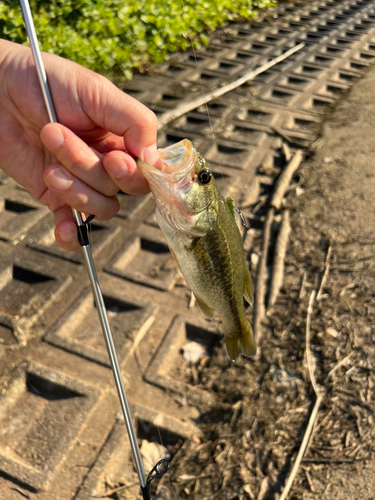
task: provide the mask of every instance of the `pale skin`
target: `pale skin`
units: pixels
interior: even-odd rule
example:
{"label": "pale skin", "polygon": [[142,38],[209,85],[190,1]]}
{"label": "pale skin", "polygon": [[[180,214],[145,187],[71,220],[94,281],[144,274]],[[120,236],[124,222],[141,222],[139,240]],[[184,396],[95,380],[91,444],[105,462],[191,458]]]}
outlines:
{"label": "pale skin", "polygon": [[139,102],[121,91],[107,79],[74,63],[50,54],[43,54],[43,59],[59,125],[49,123],[30,49],[4,40],[0,40],[0,168],[25,188],[42,204],[48,207],[54,215],[56,241],[64,250],[72,251],[80,248],[70,206],[85,214],[93,214],[97,220],[107,220],[113,217],[120,208],[116,193],[120,190],[130,194],[146,194],[149,190],[148,183],[137,168],[135,158],[141,158],[147,163],[158,167],[160,162],[156,146],[157,121],[154,113]]}

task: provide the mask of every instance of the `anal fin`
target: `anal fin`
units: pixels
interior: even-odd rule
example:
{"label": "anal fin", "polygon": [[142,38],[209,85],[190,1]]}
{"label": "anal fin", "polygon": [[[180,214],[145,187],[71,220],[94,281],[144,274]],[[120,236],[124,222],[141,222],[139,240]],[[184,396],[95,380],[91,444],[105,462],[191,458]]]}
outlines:
{"label": "anal fin", "polygon": [[244,282],[244,290],[243,294],[246,301],[252,306],[253,306],[253,302],[254,298],[253,293],[253,289],[251,277],[249,270],[246,265],[245,277]]}
{"label": "anal fin", "polygon": [[205,302],[196,295],[194,294],[196,300],[201,310],[206,317],[211,319],[214,315],[214,310],[208,306]]}

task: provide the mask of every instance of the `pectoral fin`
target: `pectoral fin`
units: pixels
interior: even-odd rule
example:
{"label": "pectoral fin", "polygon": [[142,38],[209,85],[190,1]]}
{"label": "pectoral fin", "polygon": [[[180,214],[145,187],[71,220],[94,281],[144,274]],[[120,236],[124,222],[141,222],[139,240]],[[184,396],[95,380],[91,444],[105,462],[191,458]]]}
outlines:
{"label": "pectoral fin", "polygon": [[253,293],[253,289],[251,277],[250,273],[248,268],[246,266],[244,285],[244,290],[243,295],[246,301],[252,306],[253,306],[253,302],[254,298]]}
{"label": "pectoral fin", "polygon": [[209,307],[205,302],[194,294],[194,295],[199,306],[204,315],[209,318],[213,318],[214,314],[214,310]]}

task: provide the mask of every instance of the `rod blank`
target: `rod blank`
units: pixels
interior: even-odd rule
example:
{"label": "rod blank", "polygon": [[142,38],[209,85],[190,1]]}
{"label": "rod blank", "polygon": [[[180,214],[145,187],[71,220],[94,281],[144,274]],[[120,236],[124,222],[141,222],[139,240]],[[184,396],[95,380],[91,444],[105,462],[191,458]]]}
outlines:
{"label": "rod blank", "polygon": [[[123,383],[121,372],[107,315],[103,298],[91,252],[87,239],[80,237],[80,241],[89,278],[106,344],[109,357],[121,406],[131,446],[135,461],[140,482],[143,499],[147,500],[151,499],[150,486],[146,478],[142,460],[139,448]],[[57,119],[48,85],[46,72],[41,55],[29,4],[27,0],[20,0],[23,17],[39,80],[50,123],[57,123]],[[71,209],[78,228],[81,235],[86,233],[86,226],[80,214],[76,209]]]}

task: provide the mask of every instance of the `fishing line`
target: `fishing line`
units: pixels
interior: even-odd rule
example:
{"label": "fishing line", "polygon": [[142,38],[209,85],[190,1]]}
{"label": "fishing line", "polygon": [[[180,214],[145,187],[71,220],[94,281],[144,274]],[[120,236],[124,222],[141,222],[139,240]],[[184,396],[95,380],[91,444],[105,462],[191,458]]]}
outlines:
{"label": "fishing line", "polygon": [[[161,445],[162,446],[167,449],[163,441],[160,429],[160,426],[156,424],[154,424],[157,430],[159,437],[159,441]],[[174,496],[176,500],[178,500],[178,498],[175,492],[172,484],[170,478],[169,474],[167,477],[167,478],[170,488],[170,489]],[[168,467],[167,469],[162,475],[169,471],[169,465],[173,457],[170,457],[170,460],[164,459],[161,460],[157,463],[155,467],[162,462],[165,461],[168,463]],[[155,421],[156,417],[156,415],[154,418]],[[151,474],[152,470],[150,473]]]}
{"label": "fishing line", "polygon": [[[207,101],[204,105],[205,107],[209,122],[210,129],[212,136],[213,141],[215,146],[216,146],[216,142],[214,129],[212,123],[211,117],[209,111],[208,104]],[[193,40],[188,38],[189,37],[185,37],[188,42],[188,44],[190,43],[194,58],[196,66],[198,70],[198,63],[195,48],[193,42]],[[199,81],[201,89],[201,93],[204,98],[205,94],[205,93],[202,80],[201,73],[199,73]],[[185,0],[181,0],[182,5],[183,17],[185,17],[186,16],[184,7],[187,3],[183,1]]]}
{"label": "fishing line", "polygon": [[[212,136],[213,141],[215,146],[216,146],[216,142],[214,129],[212,123],[211,117],[209,111],[208,104],[207,101],[204,105],[205,107],[209,122],[210,129]],[[198,65],[195,48],[191,40],[191,46],[193,53],[195,61],[196,66],[198,66]],[[202,96],[204,96],[205,95],[201,74],[200,74],[199,78],[201,89]]]}

